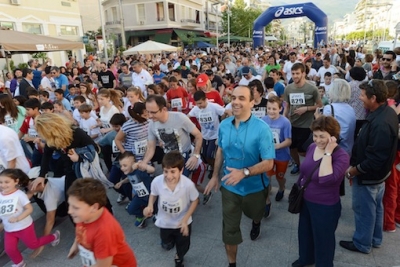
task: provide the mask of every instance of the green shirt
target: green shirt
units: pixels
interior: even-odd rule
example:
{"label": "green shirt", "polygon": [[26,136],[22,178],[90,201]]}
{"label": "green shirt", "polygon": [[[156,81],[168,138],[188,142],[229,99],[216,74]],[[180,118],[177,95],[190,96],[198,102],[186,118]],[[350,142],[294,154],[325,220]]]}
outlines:
{"label": "green shirt", "polygon": [[281,68],[280,64],[276,64],[278,65],[266,65],[265,69],[267,73],[268,75],[269,73],[272,69],[280,70]]}

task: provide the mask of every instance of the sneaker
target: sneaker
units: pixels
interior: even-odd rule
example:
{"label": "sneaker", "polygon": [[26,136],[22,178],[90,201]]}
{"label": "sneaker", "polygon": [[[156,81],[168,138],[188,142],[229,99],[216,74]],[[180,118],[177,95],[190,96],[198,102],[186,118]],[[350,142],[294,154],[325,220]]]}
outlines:
{"label": "sneaker", "polygon": [[292,158],[289,162],[288,167],[292,167],[295,163]]}
{"label": "sneaker", "polygon": [[178,258],[177,253],[175,256],[175,260],[174,258],[175,262],[175,267],[184,267],[183,262],[182,260]]}
{"label": "sneaker", "polygon": [[267,204],[266,205],[265,207],[264,218],[268,218],[270,217],[271,203]]}
{"label": "sneaker", "polygon": [[299,166],[296,164],[295,163],[290,173],[293,175],[295,175],[299,173]]}
{"label": "sneaker", "polygon": [[300,264],[299,260],[295,260],[297,261],[293,262],[291,266],[294,267],[306,267],[306,265],[304,265]]}
{"label": "sneaker", "polygon": [[121,204],[126,198],[127,197],[121,194],[119,194],[119,195],[116,202],[118,203],[116,204]]}
{"label": "sneaker", "polygon": [[131,202],[130,202],[126,205],[125,210],[128,210],[129,206]]}
{"label": "sneaker", "polygon": [[211,192],[207,195],[204,195],[203,200],[203,205],[205,205],[209,202],[212,197],[212,193]]}
{"label": "sneaker", "polygon": [[56,230],[53,235],[55,236],[55,240],[51,242],[51,246],[53,246],[53,247],[58,245],[60,242],[60,231]]}
{"label": "sneaker", "polygon": [[392,229],[394,230],[384,230],[385,232],[392,233],[396,232],[396,229]]}
{"label": "sneaker", "polygon": [[252,223],[252,228],[250,233],[250,237],[253,241],[257,239],[260,235],[260,229],[261,223],[257,224],[254,223],[254,220]]}
{"label": "sneaker", "polygon": [[139,228],[145,228],[146,226],[146,219],[145,217],[139,218],[137,217],[135,221],[135,226]]}
{"label": "sneaker", "polygon": [[282,191],[278,191],[275,197],[275,200],[278,201],[282,200],[282,199],[284,195],[284,190]]}
{"label": "sneaker", "polygon": [[25,262],[23,261],[18,264],[12,264],[12,267],[26,267],[27,266]]}
{"label": "sneaker", "polygon": [[396,222],[395,224],[397,228],[400,228],[400,223],[398,223]]}

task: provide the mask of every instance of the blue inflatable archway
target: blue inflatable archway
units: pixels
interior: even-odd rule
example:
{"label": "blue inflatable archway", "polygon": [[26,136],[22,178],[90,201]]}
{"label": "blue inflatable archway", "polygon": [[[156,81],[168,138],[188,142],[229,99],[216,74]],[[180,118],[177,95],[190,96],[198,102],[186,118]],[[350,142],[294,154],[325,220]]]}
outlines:
{"label": "blue inflatable archway", "polygon": [[326,44],[327,42],[328,31],[327,26],[328,22],[327,15],[321,10],[311,2],[303,3],[290,5],[270,7],[254,21],[253,34],[253,44],[254,48],[264,45],[265,39],[264,27],[268,24],[274,19],[282,19],[299,17],[306,16],[315,23],[314,48],[318,47],[318,45],[322,43]]}

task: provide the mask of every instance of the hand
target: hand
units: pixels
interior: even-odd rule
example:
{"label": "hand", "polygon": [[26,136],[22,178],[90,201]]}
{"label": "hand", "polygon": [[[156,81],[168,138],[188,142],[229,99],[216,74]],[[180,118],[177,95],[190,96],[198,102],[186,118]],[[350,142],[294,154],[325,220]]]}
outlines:
{"label": "hand", "polygon": [[335,148],[338,144],[337,145],[337,141],[336,137],[332,136],[331,136],[329,140],[329,142],[325,148],[325,153],[332,153]]}
{"label": "hand", "polygon": [[121,181],[116,184],[114,186],[115,189],[119,189],[122,185],[122,181]]}
{"label": "hand", "polygon": [[68,155],[71,161],[74,162],[78,162],[79,160],[79,155],[76,153],[74,149],[70,149],[68,152]]}
{"label": "hand", "polygon": [[242,169],[238,169],[227,167],[227,170],[231,172],[230,173],[224,176],[221,180],[221,181],[225,181],[225,184],[234,186],[238,184],[245,176],[245,175]]}
{"label": "hand", "polygon": [[27,135],[25,135],[22,139],[24,140],[22,141],[29,142],[33,141],[33,138]]}
{"label": "hand", "polygon": [[147,164],[143,161],[139,161],[141,162],[138,162],[137,166],[139,170],[144,171],[146,171],[147,167]]}
{"label": "hand", "polygon": [[301,107],[299,108],[298,108],[294,110],[294,114],[296,114],[300,116],[306,112],[307,111],[307,107]]}
{"label": "hand", "polygon": [[319,112],[319,108],[317,108],[314,113],[314,118],[317,119],[321,116],[324,115]]}
{"label": "hand", "polygon": [[35,138],[33,141],[34,144],[39,144],[41,142],[40,138]]}
{"label": "hand", "polygon": [[215,192],[217,192],[220,186],[219,183],[218,178],[217,176],[213,176],[208,183],[204,191],[204,194],[207,195],[214,189]]}
{"label": "hand", "polygon": [[35,191],[37,187],[37,186],[41,185],[43,188],[45,184],[44,181],[45,183],[45,178],[41,177],[39,177],[35,179],[31,184],[31,191]]}
{"label": "hand", "polygon": [[180,227],[181,227],[180,232],[181,232],[183,236],[188,236],[189,234],[189,229],[187,223],[181,222]]}
{"label": "hand", "polygon": [[188,160],[186,163],[185,167],[190,170],[195,170],[197,166],[198,160],[198,158],[192,155]]}
{"label": "hand", "polygon": [[14,223],[18,222],[18,221],[17,217],[12,217],[8,219],[9,224],[10,223]]}
{"label": "hand", "polygon": [[145,209],[144,207],[143,214],[145,217],[149,217],[153,216],[153,207],[151,206],[147,206]]}
{"label": "hand", "polygon": [[36,258],[40,253],[41,255],[42,250],[43,252],[44,246],[42,246],[38,248],[32,252],[30,257],[32,258]]}
{"label": "hand", "polygon": [[101,130],[100,128],[100,132],[103,134],[106,134],[108,132],[108,128],[103,128]]}
{"label": "hand", "polygon": [[98,125],[94,125],[89,128],[92,130],[98,127]]}
{"label": "hand", "polygon": [[77,243],[74,243],[70,249],[69,253],[68,254],[67,258],[70,259],[74,258],[78,253],[79,252],[78,248]]}

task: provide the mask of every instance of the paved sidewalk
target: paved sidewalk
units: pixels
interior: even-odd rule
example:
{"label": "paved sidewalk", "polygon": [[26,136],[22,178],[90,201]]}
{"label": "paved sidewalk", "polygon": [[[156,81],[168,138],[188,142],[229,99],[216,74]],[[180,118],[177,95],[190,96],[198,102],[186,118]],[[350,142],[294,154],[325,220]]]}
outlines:
{"label": "paved sidewalk", "polygon": [[[287,267],[298,258],[297,231],[298,215],[293,215],[287,212],[287,198],[290,188],[297,177],[289,175],[287,176],[287,188],[284,199],[276,203],[274,199],[277,189],[277,184],[273,177],[273,190],[271,194],[272,204],[271,217],[262,221],[261,236],[255,241],[251,241],[249,235],[251,227],[251,220],[244,216],[242,220],[242,233],[244,241],[239,247],[237,266],[256,267],[266,266],[273,267]],[[211,267],[228,266],[225,252],[221,237],[222,222],[221,215],[221,196],[219,192],[214,195],[207,206],[199,205],[194,216],[191,248],[185,258],[185,266],[190,267],[207,266]],[[342,198],[342,214],[336,234],[337,244],[335,259],[335,267],[389,267],[400,266],[400,255],[398,246],[400,245],[400,229],[394,233],[384,233],[384,241],[381,248],[375,249],[368,255],[346,251],[338,245],[339,240],[351,240],[354,227],[353,213],[351,209],[351,195],[350,188],[347,184],[346,196]],[[159,231],[149,218],[146,229],[139,229],[134,226],[134,218],[128,215],[124,209],[125,205],[114,204],[114,208],[116,217],[124,229],[127,240],[135,252],[139,266],[147,267],[174,266],[174,250],[167,252],[160,247]],[[39,257],[33,260],[29,258],[31,250],[25,249],[23,254],[29,267],[56,267],[81,266],[79,257],[72,260],[67,260],[67,255],[74,238],[74,230],[71,222],[66,218],[55,228],[61,231],[61,243],[56,247],[47,247]],[[11,263],[5,254],[0,260],[0,266],[10,267]],[[35,223],[38,233],[42,231],[40,226],[43,222],[43,218],[39,218]],[[109,193],[111,201],[115,203],[117,196],[111,189]],[[41,215],[40,211],[35,213],[36,218]]]}

